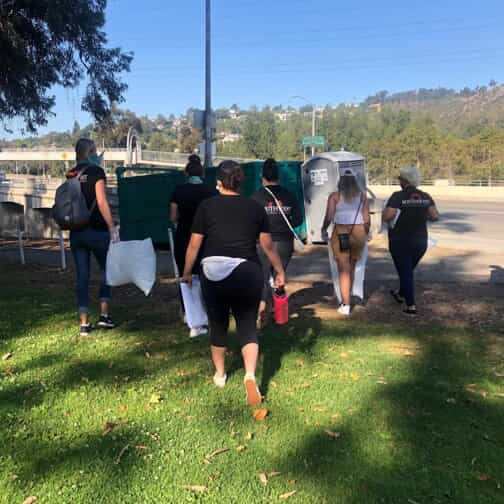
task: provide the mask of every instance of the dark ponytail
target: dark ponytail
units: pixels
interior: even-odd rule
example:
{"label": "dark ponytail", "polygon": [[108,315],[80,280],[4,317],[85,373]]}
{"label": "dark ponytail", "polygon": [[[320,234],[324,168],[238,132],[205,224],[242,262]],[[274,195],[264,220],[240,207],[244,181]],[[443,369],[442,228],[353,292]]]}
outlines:
{"label": "dark ponytail", "polygon": [[240,192],[241,186],[244,178],[244,174],[240,164],[231,160],[224,161],[219,164],[217,172],[217,179],[220,180],[224,188],[224,189],[238,193]]}

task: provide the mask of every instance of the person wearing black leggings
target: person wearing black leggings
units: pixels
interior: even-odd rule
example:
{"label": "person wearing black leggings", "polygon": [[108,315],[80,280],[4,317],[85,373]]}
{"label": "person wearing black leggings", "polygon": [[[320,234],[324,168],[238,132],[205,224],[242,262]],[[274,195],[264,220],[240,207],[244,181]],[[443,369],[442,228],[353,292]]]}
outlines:
{"label": "person wearing black leggings", "polygon": [[245,369],[244,383],[248,405],[255,406],[261,403],[261,396],[256,383],[255,374],[259,350],[256,326],[257,315],[263,287],[263,274],[256,248],[257,240],[276,271],[276,287],[285,286],[285,273],[280,259],[273,245],[268,219],[263,207],[255,201],[239,194],[244,175],[240,165],[233,161],[225,161],[219,165],[217,175],[217,188],[221,195],[204,200],[198,208],[193,222],[191,238],[187,249],[183,281],[190,284],[194,265],[202,247],[201,284],[210,324],[211,354],[216,371],[213,378],[214,384],[224,388],[227,377],[225,370],[225,354],[229,343],[228,330],[230,312],[234,316]]}
{"label": "person wearing black leggings", "polygon": [[405,313],[409,315],[416,315],[417,311],[415,301],[414,270],[426,252],[428,243],[427,222],[438,220],[439,215],[433,199],[430,195],[416,188],[420,182],[420,173],[416,167],[401,168],[399,179],[402,190],[392,194],[386,205],[383,214],[383,221],[389,224],[389,249],[399,277],[400,285],[399,290],[392,290],[391,294],[398,303],[406,303]]}
{"label": "person wearing black leggings", "polygon": [[[273,242],[281,260],[283,267],[286,271],[294,252],[294,235],[286,221],[288,220],[293,229],[303,223],[303,215],[296,197],[286,189],[279,184],[279,167],[276,161],[270,158],[265,161],[263,167],[262,179],[263,187],[252,196],[264,209],[268,217]],[[262,296],[259,311],[259,321],[261,325],[266,323],[267,319],[268,307],[272,306],[272,290],[270,284],[270,278],[275,276],[274,269],[265,254],[259,249],[259,254],[262,265],[264,282]]]}

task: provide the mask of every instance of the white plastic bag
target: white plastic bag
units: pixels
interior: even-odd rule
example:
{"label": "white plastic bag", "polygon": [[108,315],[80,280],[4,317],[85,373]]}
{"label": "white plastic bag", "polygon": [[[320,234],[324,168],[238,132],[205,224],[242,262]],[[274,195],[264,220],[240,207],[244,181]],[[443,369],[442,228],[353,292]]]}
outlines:
{"label": "white plastic bag", "polygon": [[187,325],[192,329],[208,325],[208,317],[203,302],[201,286],[200,281],[198,276],[194,275],[192,277],[192,287],[185,283],[181,283],[180,286],[184,306]]}
{"label": "white plastic bag", "polygon": [[156,276],[156,256],[152,242],[150,238],[140,241],[123,241],[110,244],[107,256],[106,271],[107,284],[111,286],[118,286],[130,283],[134,284],[147,296],[148,296],[155,282]]}

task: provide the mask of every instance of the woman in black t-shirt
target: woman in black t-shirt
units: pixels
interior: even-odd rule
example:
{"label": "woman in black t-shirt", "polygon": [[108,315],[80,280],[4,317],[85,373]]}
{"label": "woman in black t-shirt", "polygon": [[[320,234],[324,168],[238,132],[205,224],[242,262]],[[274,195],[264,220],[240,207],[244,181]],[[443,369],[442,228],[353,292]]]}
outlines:
{"label": "woman in black t-shirt", "polygon": [[[271,158],[264,161],[262,179],[263,187],[252,196],[265,210],[268,217],[273,242],[282,262],[285,271],[288,267],[294,250],[294,235],[286,222],[286,218],[294,229],[304,221],[300,206],[295,196],[279,184],[279,168],[277,162]],[[272,290],[270,284],[270,279],[275,273],[265,254],[259,251],[261,261],[263,269],[264,286],[259,311],[259,322],[264,325],[267,320],[267,308],[272,304]],[[277,200],[280,205],[280,210]]]}
{"label": "woman in black t-shirt", "polygon": [[415,303],[414,282],[414,271],[427,249],[428,242],[427,221],[435,221],[440,217],[431,195],[417,189],[420,181],[420,175],[417,167],[407,167],[400,170],[399,180],[402,190],[392,194],[386,205],[383,214],[383,221],[389,223],[389,249],[399,276],[400,284],[399,290],[392,290],[391,294],[398,303],[406,303],[405,313],[414,316],[417,312]]}
{"label": "woman in black t-shirt", "polygon": [[[215,188],[210,187],[203,183],[203,166],[196,155],[187,165],[185,169],[185,173],[187,177],[187,182],[176,187],[173,193],[170,204],[170,215],[172,223],[177,226],[175,238],[175,258],[180,273],[184,272],[186,250],[190,240],[192,223],[198,207],[202,201],[210,197],[218,194]],[[199,265],[197,261],[193,269],[194,274],[199,273]]]}
{"label": "woman in black t-shirt", "polygon": [[[202,201],[218,194],[215,188],[210,187],[203,183],[203,167],[198,156],[192,155],[186,167],[185,172],[187,179],[187,183],[177,186],[174,191],[171,199],[170,208],[170,215],[172,223],[177,226],[174,243],[174,252],[175,260],[179,271],[182,275],[185,267],[185,257],[191,234],[191,229],[196,211]],[[196,337],[207,332],[205,328],[201,327],[193,327],[190,331],[190,337]],[[198,275],[201,257],[198,257],[193,268],[193,273]]]}
{"label": "woman in black t-shirt", "polygon": [[102,278],[99,295],[100,301],[100,316],[97,326],[108,330],[115,326],[109,315],[109,304],[111,296],[111,289],[106,283],[105,271],[107,254],[110,240],[115,241],[119,239],[117,229],[114,224],[106,193],[106,178],[104,170],[99,166],[101,159],[97,154],[96,147],[93,141],[87,138],[81,138],[76,145],[76,154],[77,166],[67,173],[67,178],[79,177],[82,192],[86,200],[88,209],[93,209],[89,224],[84,228],[70,232],[70,243],[77,276],[77,292],[80,320],[80,336],[88,336],[91,329],[88,312],[89,306],[90,255],[94,255],[102,271]]}
{"label": "woman in black t-shirt", "polygon": [[204,299],[207,307],[211,334],[211,352],[216,371],[213,380],[216,386],[224,387],[227,377],[225,371],[225,354],[228,343],[227,335],[230,311],[235,318],[245,369],[244,381],[248,404],[254,406],[261,402],[261,396],[256,384],[255,373],[259,349],[256,327],[256,322],[263,284],[262,271],[256,248],[257,239],[276,271],[276,287],[284,286],[285,274],[280,259],[273,246],[267,216],[260,204],[239,194],[244,175],[240,165],[233,161],[224,161],[218,168],[217,185],[220,195],[205,200],[199,206],[193,223],[191,239],[187,251],[183,281],[190,283],[193,267],[202,248],[203,252],[201,280]]}

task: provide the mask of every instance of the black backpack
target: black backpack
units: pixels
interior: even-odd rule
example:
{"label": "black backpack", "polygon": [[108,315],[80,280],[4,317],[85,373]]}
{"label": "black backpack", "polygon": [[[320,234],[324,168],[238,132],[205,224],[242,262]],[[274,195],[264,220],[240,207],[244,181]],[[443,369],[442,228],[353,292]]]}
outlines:
{"label": "black backpack", "polygon": [[83,174],[87,171],[87,166],[78,172],[76,176],[66,181],[57,188],[55,196],[55,202],[52,210],[53,218],[62,230],[78,230],[84,228],[89,224],[91,217],[96,205],[96,198],[89,210],[86,199],[82,191],[80,179]]}

